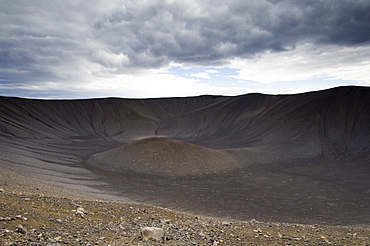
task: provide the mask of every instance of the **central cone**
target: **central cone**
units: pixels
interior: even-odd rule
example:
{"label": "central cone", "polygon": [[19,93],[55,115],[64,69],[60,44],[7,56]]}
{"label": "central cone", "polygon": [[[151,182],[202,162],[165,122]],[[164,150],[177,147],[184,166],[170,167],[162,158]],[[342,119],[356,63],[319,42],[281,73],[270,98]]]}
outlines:
{"label": "central cone", "polygon": [[93,155],[88,158],[86,162],[87,166],[94,169],[98,169],[103,171],[116,172],[124,172],[131,171],[137,173],[141,173],[165,176],[175,176],[200,175],[235,169],[236,163],[232,155],[226,151],[222,150],[215,150],[177,140],[156,137],[152,137],[134,142],[111,150]]}

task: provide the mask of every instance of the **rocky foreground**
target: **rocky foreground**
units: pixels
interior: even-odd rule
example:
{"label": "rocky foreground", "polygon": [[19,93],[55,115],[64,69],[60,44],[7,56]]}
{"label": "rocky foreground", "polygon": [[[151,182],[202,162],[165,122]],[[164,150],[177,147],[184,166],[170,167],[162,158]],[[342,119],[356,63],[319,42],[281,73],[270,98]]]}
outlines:
{"label": "rocky foreground", "polygon": [[[370,228],[318,225],[311,225],[276,223],[263,223],[255,220],[243,222],[235,221],[225,221],[197,216],[152,206],[132,204],[125,204],[110,202],[81,200],[32,194],[24,194],[3,189],[0,189],[0,245],[47,245],[51,246],[64,245],[198,245],[370,245]],[[143,231],[145,227],[158,227],[159,237],[147,237]]]}

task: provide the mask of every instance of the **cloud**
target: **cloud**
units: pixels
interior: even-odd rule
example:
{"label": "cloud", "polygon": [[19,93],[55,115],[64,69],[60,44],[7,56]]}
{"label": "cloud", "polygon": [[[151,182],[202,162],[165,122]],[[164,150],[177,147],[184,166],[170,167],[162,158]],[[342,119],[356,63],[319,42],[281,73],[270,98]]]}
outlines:
{"label": "cloud", "polygon": [[211,77],[209,73],[205,72],[202,72],[198,73],[191,73],[190,76],[193,77],[201,78],[206,79],[210,79]]}
{"label": "cloud", "polygon": [[238,75],[229,76],[238,79],[256,81],[262,83],[272,83],[282,81],[301,81],[315,78],[334,79],[356,81],[360,84],[366,84],[370,82],[368,71],[370,71],[370,63],[367,57],[370,57],[370,46],[348,47],[337,47],[333,45],[326,45],[318,47],[311,44],[303,44],[298,46],[295,50],[288,51],[280,54],[271,52],[266,52],[252,59],[245,60],[241,59],[236,59],[231,61],[230,68],[239,69]]}
{"label": "cloud", "polygon": [[[175,0],[135,1],[131,0],[61,1],[34,0],[30,1],[13,0],[0,3],[0,88],[20,87],[34,89],[44,85],[46,89],[51,84],[58,84],[65,88],[73,87],[77,84],[83,86],[105,79],[110,81],[124,77],[125,84],[131,76],[140,78],[148,70],[159,70],[175,64],[190,67],[194,66],[209,67],[232,67],[240,70],[239,78],[246,79],[255,71],[253,76],[255,80],[264,82],[272,80],[256,76],[259,71],[257,65],[268,65],[276,68],[274,72],[286,70],[266,60],[279,61],[278,55],[286,62],[285,66],[298,69],[287,74],[280,73],[277,79],[300,79],[325,74],[336,78],[355,79],[362,83],[369,83],[362,79],[365,65],[358,59],[353,63],[342,61],[342,65],[349,71],[335,69],[333,56],[337,48],[344,57],[354,58],[344,51],[365,51],[361,48],[370,46],[370,2],[365,0],[307,1],[281,0],[234,0],[225,2],[220,0],[195,0],[181,1]],[[203,79],[212,78],[212,72],[204,70],[204,73],[194,73],[192,78]],[[305,71],[302,62],[295,65],[288,59],[298,59],[299,54],[310,64]],[[325,64],[315,66],[313,61],[319,61],[318,57],[324,57]],[[305,44],[309,44],[314,56],[304,50]],[[360,52],[359,59],[366,59]],[[324,66],[330,69],[324,72]],[[171,79],[180,80],[179,76]]]}
{"label": "cloud", "polygon": [[150,68],[163,66],[172,62],[195,65],[209,65],[226,64],[230,58],[247,58],[255,54],[266,51],[281,52],[292,49],[298,44],[309,42],[315,44],[332,44],[350,46],[368,43],[370,39],[370,21],[369,17],[370,7],[370,2],[366,1],[280,1],[269,1],[250,1],[171,1],[152,1],[148,2],[128,1],[118,8],[96,21],[92,34],[116,53],[122,52],[128,56],[130,61],[129,65],[136,67]]}
{"label": "cloud", "polygon": [[204,72],[207,72],[209,74],[216,74],[220,72],[217,70],[207,70]]}
{"label": "cloud", "polygon": [[205,79],[210,79],[213,77],[211,76],[219,73],[219,71],[217,70],[212,69],[210,70],[205,70],[204,72],[192,73],[191,73],[187,76],[193,77]]}

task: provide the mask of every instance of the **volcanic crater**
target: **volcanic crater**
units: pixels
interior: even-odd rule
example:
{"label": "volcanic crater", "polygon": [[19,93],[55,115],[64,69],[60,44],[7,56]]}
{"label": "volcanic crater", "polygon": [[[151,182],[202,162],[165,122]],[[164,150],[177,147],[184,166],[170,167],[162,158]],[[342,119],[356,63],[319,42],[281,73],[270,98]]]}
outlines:
{"label": "volcanic crater", "polygon": [[20,174],[33,177],[109,200],[121,200],[148,203],[210,216],[231,218],[240,220],[253,218],[268,221],[354,225],[370,225],[370,165],[370,87],[340,87],[327,90],[293,95],[274,95],[252,94],[231,97],[223,96],[204,96],[181,98],[135,99],[110,98],[79,100],[43,100],[0,97],[0,168]]}

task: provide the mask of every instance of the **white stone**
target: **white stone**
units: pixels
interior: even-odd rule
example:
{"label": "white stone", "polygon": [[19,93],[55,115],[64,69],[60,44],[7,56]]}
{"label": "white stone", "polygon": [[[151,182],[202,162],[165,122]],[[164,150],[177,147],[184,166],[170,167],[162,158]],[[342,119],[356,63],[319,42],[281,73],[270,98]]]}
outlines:
{"label": "white stone", "polygon": [[144,227],[141,232],[141,233],[143,240],[148,240],[163,241],[164,239],[165,233],[163,229],[162,228],[152,227]]}
{"label": "white stone", "polygon": [[82,207],[77,208],[77,211],[80,212],[85,213],[83,214],[88,214],[87,210],[86,210]]}

